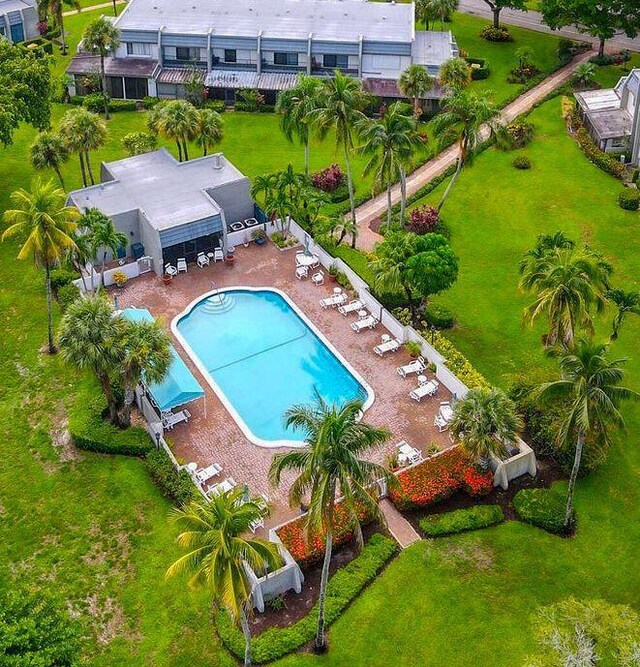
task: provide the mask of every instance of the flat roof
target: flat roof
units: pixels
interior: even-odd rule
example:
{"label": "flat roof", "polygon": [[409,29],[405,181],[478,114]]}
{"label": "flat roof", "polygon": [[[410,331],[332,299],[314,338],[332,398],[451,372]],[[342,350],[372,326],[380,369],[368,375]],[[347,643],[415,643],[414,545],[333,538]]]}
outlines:
{"label": "flat roof", "polygon": [[632,120],[630,114],[625,110],[618,109],[616,110],[607,110],[595,111],[588,113],[588,119],[594,128],[600,139],[619,138],[620,137],[631,136]]}
{"label": "flat roof", "polygon": [[162,27],[167,34],[206,35],[211,31],[213,35],[255,37],[262,31],[262,38],[307,39],[310,32],[316,40],[358,41],[360,34],[364,40],[390,42],[410,42],[414,39],[413,4],[386,2],[371,2],[364,0],[232,0],[132,0],[116,21],[116,25],[122,30],[156,30]]}
{"label": "flat roof", "polygon": [[457,50],[457,45],[451,31],[417,31],[415,34],[415,40],[412,46],[412,55],[414,63],[422,65],[429,65],[440,66],[452,57],[452,50]]}
{"label": "flat roof", "polygon": [[34,8],[36,5],[36,0],[0,0],[0,15],[8,13],[8,12],[24,10],[30,8]]}
{"label": "flat roof", "polygon": [[244,175],[221,154],[217,154],[180,163],[163,148],[157,151],[103,164],[114,180],[71,192],[69,198],[79,209],[97,208],[109,216],[140,209],[154,228],[158,231],[213,217],[221,212],[221,208],[207,192],[225,184],[244,179]]}
{"label": "flat roof", "polygon": [[620,98],[614,89],[604,89],[600,90],[594,90],[579,92],[574,95],[582,102],[581,106],[585,109],[591,111],[606,109],[615,109],[620,107]]}

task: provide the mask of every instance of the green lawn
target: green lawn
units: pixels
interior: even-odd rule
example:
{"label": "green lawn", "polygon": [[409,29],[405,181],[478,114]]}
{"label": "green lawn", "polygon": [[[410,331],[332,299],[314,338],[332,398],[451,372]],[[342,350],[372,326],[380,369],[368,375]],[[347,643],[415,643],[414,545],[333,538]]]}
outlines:
{"label": "green lawn", "polygon": [[602,88],[611,88],[615,86],[621,77],[626,75],[631,69],[640,67],[640,53],[633,53],[630,60],[622,66],[614,65],[597,68],[596,79]]}

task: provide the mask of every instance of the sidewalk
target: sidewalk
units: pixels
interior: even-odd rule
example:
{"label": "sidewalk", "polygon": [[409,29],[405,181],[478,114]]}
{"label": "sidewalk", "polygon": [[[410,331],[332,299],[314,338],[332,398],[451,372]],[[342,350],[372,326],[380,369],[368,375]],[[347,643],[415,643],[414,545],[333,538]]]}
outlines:
{"label": "sidewalk", "polygon": [[[529,91],[525,93],[504,108],[501,113],[501,123],[506,124],[530,109],[554,90],[569,80],[576,66],[591,57],[592,53],[587,52],[553,74]],[[358,241],[359,250],[372,251],[376,243],[382,240],[382,236],[370,228],[370,224],[386,214],[387,204],[387,196],[385,192],[369,200],[356,209],[356,218],[359,230]],[[407,193],[409,197],[440,174],[456,163],[459,151],[458,146],[454,145],[448,148],[407,176]],[[392,202],[396,205],[400,200],[400,188],[398,184],[392,188]],[[484,128],[483,139],[489,138],[488,128]]]}
{"label": "sidewalk", "polygon": [[385,498],[380,503],[380,507],[385,517],[388,529],[391,534],[403,549],[420,540],[420,536],[413,527],[394,506],[389,500]]}
{"label": "sidewalk", "polygon": [[[70,10],[63,12],[63,17],[73,16],[74,15],[99,9],[113,8],[113,2],[105,2],[100,4],[89,6],[74,10]],[[128,0],[116,0],[116,4],[126,4]]]}

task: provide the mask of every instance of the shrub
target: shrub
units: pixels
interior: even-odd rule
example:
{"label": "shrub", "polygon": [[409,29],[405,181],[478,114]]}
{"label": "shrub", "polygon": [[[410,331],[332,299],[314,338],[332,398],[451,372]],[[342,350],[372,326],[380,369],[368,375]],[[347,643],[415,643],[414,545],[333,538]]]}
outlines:
{"label": "shrub", "polygon": [[407,353],[412,357],[417,358],[421,355],[422,351],[420,343],[416,341],[409,341],[404,344],[404,348]]}
{"label": "shrub", "polygon": [[575,136],[579,144],[588,160],[604,171],[619,179],[623,178],[625,172],[625,168],[623,164],[610,155],[600,150],[585,128],[581,127],[577,131]]}
{"label": "shrub", "polygon": [[575,55],[592,47],[584,42],[576,42],[570,39],[565,38],[561,38],[558,43],[557,54],[558,60],[560,65],[564,65],[571,61]]}
{"label": "shrub", "polygon": [[311,181],[313,186],[325,192],[334,192],[345,180],[345,176],[340,166],[336,164],[332,164],[332,165],[319,172],[313,173],[311,176]]}
{"label": "shrub", "polygon": [[[83,100],[83,106],[89,111],[96,113],[100,113],[104,111],[105,97],[103,93],[99,92],[95,92],[85,96]],[[107,94],[107,102],[109,102],[109,98]]]}
{"label": "shrub", "polygon": [[636,211],[640,209],[640,191],[628,188],[619,193],[618,199],[618,204],[622,209],[630,211]]}
{"label": "shrub", "polygon": [[[543,529],[554,534],[563,535],[567,533],[564,524],[564,520],[566,501],[565,497],[553,489],[537,488],[539,489],[525,489],[518,492],[514,498],[513,504],[516,514],[520,520]],[[572,526],[575,522],[575,512],[570,522]]]}
{"label": "shrub", "polygon": [[434,232],[439,220],[439,211],[434,207],[428,205],[424,205],[414,209],[409,214],[409,218],[406,224],[406,228],[410,231],[419,235]]}
{"label": "shrub", "polygon": [[70,283],[59,288],[57,292],[57,298],[60,308],[64,311],[75,301],[80,298],[81,294],[79,287],[71,283]]}
{"label": "shrub", "polygon": [[157,148],[157,137],[145,132],[133,132],[125,135],[122,139],[122,146],[129,157],[142,154],[153,151]]}
{"label": "shrub", "polygon": [[444,306],[432,303],[428,305],[425,311],[426,322],[431,326],[433,326],[439,329],[446,329],[451,328],[454,324],[455,318],[452,312]]}
{"label": "shrub", "polygon": [[275,111],[275,105],[269,104],[263,104],[258,107],[258,111],[261,113],[274,113]]}
{"label": "shrub", "polygon": [[218,113],[224,113],[226,110],[226,103],[222,100],[209,100],[204,103],[202,107],[216,111]]}
{"label": "shrub", "polygon": [[343,202],[348,200],[349,196],[348,184],[345,181],[338,186],[335,190],[328,192],[323,191],[325,198],[331,203],[338,203]]}
{"label": "shrub", "polygon": [[512,163],[515,168],[519,170],[529,170],[532,166],[531,160],[526,156],[520,155],[515,157]]}
{"label": "shrub", "polygon": [[147,96],[143,98],[142,103],[144,110],[148,110],[153,108],[159,104],[161,100],[159,98]]}
{"label": "shrub", "polygon": [[509,138],[509,142],[513,148],[522,149],[532,141],[534,134],[534,124],[520,120],[517,120],[510,123],[506,126],[505,130]]}
{"label": "shrub", "polygon": [[157,449],[153,448],[147,453],[145,461],[151,477],[163,495],[177,505],[182,505],[199,497],[193,482],[188,473],[184,470],[177,470],[163,449]]}
{"label": "shrub", "polygon": [[390,490],[390,498],[399,510],[424,508],[448,498],[458,491],[463,489],[473,497],[485,495],[493,489],[493,475],[490,471],[485,472],[478,470],[472,461],[460,447],[454,447],[409,469],[398,474],[399,488]]}
{"label": "shrub", "polygon": [[507,83],[512,83],[525,84],[541,74],[541,71],[534,65],[530,63],[530,64],[523,65],[513,68],[507,78]]}
{"label": "shrub", "polygon": [[110,100],[109,105],[109,110],[112,112],[137,111],[137,104],[138,104],[136,100],[123,100],[117,99],[115,100]]}
{"label": "shrub", "polygon": [[[393,557],[397,550],[396,542],[379,534],[373,534],[358,556],[345,566],[337,570],[328,582],[325,609],[325,618],[327,626],[331,625],[368,584],[372,582],[388,561]],[[316,603],[306,616],[286,627],[271,627],[252,639],[252,657],[254,663],[259,664],[276,660],[296,650],[313,639],[316,631],[318,607]],[[234,625],[226,612],[218,611],[214,616],[218,634],[223,644],[239,659],[244,658],[244,639],[241,631]]]}
{"label": "shrub", "polygon": [[423,532],[430,537],[435,537],[459,533],[487,527],[500,523],[504,520],[504,514],[500,505],[478,505],[473,507],[440,514],[431,515],[420,519],[419,524]]}
{"label": "shrub", "polygon": [[112,277],[115,284],[119,287],[124,285],[128,281],[128,277],[123,271],[119,270],[114,273]]}
{"label": "shrub", "polygon": [[293,235],[289,235],[285,236],[282,232],[274,232],[270,237],[273,242],[277,247],[282,249],[292,247],[298,244],[298,240]]}
{"label": "shrub", "polygon": [[488,41],[495,42],[510,42],[514,40],[505,26],[500,26],[498,29],[491,24],[483,28],[480,33],[480,37]]}
{"label": "shrub", "polygon": [[61,268],[52,269],[50,273],[51,287],[55,291],[69,284],[80,277],[76,271],[68,268],[61,267]]}
{"label": "shrub", "polygon": [[[450,341],[438,332],[433,332],[433,345],[437,351],[445,357],[447,368],[452,372],[465,384],[470,388],[485,387],[490,387],[489,383],[455,347]],[[430,340],[431,332],[425,331],[423,334],[426,340]]]}

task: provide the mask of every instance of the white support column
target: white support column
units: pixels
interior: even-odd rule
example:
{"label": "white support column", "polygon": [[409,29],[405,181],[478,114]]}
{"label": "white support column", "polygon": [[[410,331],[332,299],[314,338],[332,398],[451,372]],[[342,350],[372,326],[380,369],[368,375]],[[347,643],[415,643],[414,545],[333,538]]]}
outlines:
{"label": "white support column", "polygon": [[125,82],[125,78],[126,77],[122,76],[123,98],[123,99],[127,100],[126,87]]}
{"label": "white support column", "polygon": [[164,29],[165,26],[161,26],[158,31],[158,60],[162,68],[163,64],[162,40],[162,33]]}
{"label": "white support column", "polygon": [[213,27],[208,31],[207,40],[207,71],[211,73],[212,67],[212,51],[211,46]]}
{"label": "white support column", "polygon": [[363,48],[363,36],[361,35],[359,36],[358,53],[358,78],[362,79],[362,74],[363,68],[362,69]]}
{"label": "white support column", "polygon": [[4,21],[5,27],[5,36],[9,43],[13,43],[11,32],[11,27],[7,13],[2,16],[2,20]]}
{"label": "white support column", "polygon": [[262,52],[261,47],[262,31],[259,31],[257,38],[257,72],[258,76],[261,75],[262,67]]}
{"label": "white support column", "polygon": [[309,76],[312,72],[311,62],[312,56],[312,41],[313,33],[309,33],[308,37],[307,54],[307,73]]}

